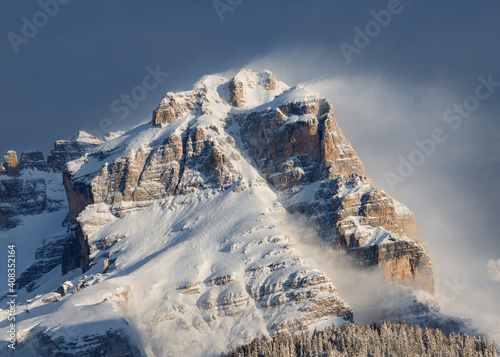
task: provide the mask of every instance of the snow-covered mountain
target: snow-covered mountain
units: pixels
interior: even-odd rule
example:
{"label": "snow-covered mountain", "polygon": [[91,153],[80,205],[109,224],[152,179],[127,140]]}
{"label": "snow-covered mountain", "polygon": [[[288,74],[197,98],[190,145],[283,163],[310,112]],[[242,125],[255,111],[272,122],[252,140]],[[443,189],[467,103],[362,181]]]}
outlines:
{"label": "snow-covered mountain", "polygon": [[[70,141],[57,142],[47,164],[39,152],[23,154],[19,166],[15,152],[8,152],[0,170],[0,223],[2,243],[16,243],[18,256],[18,307],[16,319],[19,345],[26,353],[37,351],[38,355],[111,356],[215,355],[239,344],[280,331],[293,332],[353,321],[353,311],[337,292],[332,277],[309,265],[294,243],[301,239],[296,220],[303,219],[325,245],[345,252],[361,266],[379,268],[386,281],[417,291],[428,299],[434,290],[431,261],[423,244],[415,238],[416,222],[410,210],[373,184],[365,175],[361,161],[337,125],[331,103],[322,95],[303,87],[290,87],[276,79],[272,72],[243,70],[230,79],[214,75],[204,77],[189,91],[167,94],[153,113],[153,121],[102,141],[83,132]],[[8,326],[8,310],[0,310],[0,330]],[[6,274],[2,274],[0,295],[7,295]],[[0,348],[8,350],[6,340]]]}

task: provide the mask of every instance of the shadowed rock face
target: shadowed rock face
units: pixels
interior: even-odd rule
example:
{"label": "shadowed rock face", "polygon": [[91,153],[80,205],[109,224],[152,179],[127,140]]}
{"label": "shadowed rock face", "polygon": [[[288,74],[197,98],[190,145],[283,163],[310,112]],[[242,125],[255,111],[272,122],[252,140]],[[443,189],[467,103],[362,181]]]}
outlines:
{"label": "shadowed rock face", "polygon": [[44,239],[42,244],[36,250],[34,263],[20,275],[16,282],[17,284],[17,289],[25,288],[29,293],[39,287],[36,281],[37,280],[61,264],[61,259],[64,247],[68,236],[64,235],[60,236],[50,236]]}
{"label": "shadowed rock face", "polygon": [[48,171],[47,163],[45,161],[44,156],[42,152],[38,150],[33,150],[35,151],[25,152],[21,154],[20,166],[21,170],[28,169],[43,171]]}
{"label": "shadowed rock face", "polygon": [[47,187],[46,181],[42,178],[29,178],[25,179],[14,177],[8,177],[4,178],[0,178],[0,202],[2,202],[0,209],[0,228],[8,229],[17,226],[18,222],[18,216],[23,215],[28,215],[41,213],[48,208],[56,209],[63,203],[48,200],[46,191]]}
{"label": "shadowed rock face", "polygon": [[27,215],[39,214],[46,210],[53,211],[62,207],[63,203],[60,199],[47,194],[48,178],[35,175],[24,174],[25,172],[33,170],[45,173],[49,172],[43,158],[43,154],[39,151],[30,152],[21,154],[21,162],[18,166],[17,155],[15,151],[9,151],[4,157],[0,170],[0,230],[14,228],[19,224],[20,216]]}
{"label": "shadowed rock face", "polygon": [[125,332],[116,328],[115,330],[110,330],[108,334],[103,336],[99,335],[93,335],[83,336],[79,342],[66,341],[64,337],[54,340],[47,334],[43,332],[31,332],[29,338],[30,346],[19,346],[20,351],[27,354],[32,353],[42,357],[57,356],[92,357],[108,356],[111,357],[139,357],[143,356],[137,348],[130,343],[129,338]]}
{"label": "shadowed rock face", "polygon": [[61,177],[61,171],[68,161],[76,159],[103,142],[86,132],[81,132],[71,140],[57,141],[46,162],[43,153],[37,150],[22,153],[19,165],[16,152],[10,150],[4,157],[3,162],[0,166],[0,210],[0,229],[10,229],[15,227],[19,224],[21,216],[40,214],[46,211],[51,212],[62,209],[65,204],[65,198],[58,193],[63,189],[60,185]]}

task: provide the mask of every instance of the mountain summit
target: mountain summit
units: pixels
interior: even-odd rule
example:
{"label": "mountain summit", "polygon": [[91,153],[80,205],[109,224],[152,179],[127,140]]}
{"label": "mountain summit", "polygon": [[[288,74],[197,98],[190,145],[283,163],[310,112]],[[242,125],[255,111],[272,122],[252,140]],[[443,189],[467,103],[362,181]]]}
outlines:
{"label": "mountain summit", "polygon": [[[34,348],[45,357],[56,351],[69,351],[76,356],[100,356],[102,351],[113,356],[166,355],[214,355],[257,337],[271,336],[276,332],[294,332],[353,321],[353,311],[337,292],[331,277],[307,265],[294,243],[293,223],[302,217],[323,243],[345,252],[362,266],[379,268],[387,281],[433,294],[434,288],[431,261],[423,244],[415,238],[417,227],[412,212],[379,188],[364,174],[363,164],[337,124],[331,103],[322,95],[301,86],[291,88],[267,71],[242,70],[230,79],[215,75],[205,76],[188,91],[167,94],[154,111],[152,121],[103,141],[82,132],[71,141],[57,143],[47,172],[32,167],[18,168],[13,152],[8,153],[2,165],[0,198],[12,201],[8,217],[0,220],[12,240],[39,245],[22,253],[29,263],[18,281],[19,295],[28,301],[19,312],[18,332],[26,348]],[[28,180],[51,174],[51,186],[63,185],[68,199],[50,211],[43,208],[15,213],[20,203],[10,197],[6,183],[15,182],[29,191]],[[36,229],[42,220],[49,227],[37,233]],[[40,238],[30,239],[26,231]],[[16,225],[6,224],[15,217]]]}

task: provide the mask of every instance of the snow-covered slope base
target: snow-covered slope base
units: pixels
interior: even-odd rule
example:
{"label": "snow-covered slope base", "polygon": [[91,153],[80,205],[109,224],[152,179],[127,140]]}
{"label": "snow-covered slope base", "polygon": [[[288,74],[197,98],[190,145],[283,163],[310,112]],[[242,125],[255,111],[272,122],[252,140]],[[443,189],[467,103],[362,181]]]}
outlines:
{"label": "snow-covered slope base", "polygon": [[[346,322],[351,318],[350,310],[338,297],[332,284],[325,275],[304,265],[280,227],[284,223],[285,213],[272,190],[262,185],[242,192],[226,191],[222,193],[198,192],[183,196],[176,196],[109,223],[93,234],[91,238],[120,236],[112,246],[98,251],[93,258],[94,265],[83,275],[76,270],[66,276],[73,286],[61,300],[47,304],[43,301],[54,295],[51,293],[35,297],[39,290],[30,294],[22,293],[22,299],[31,299],[29,305],[20,306],[20,311],[30,309],[20,315],[19,331],[28,331],[36,325],[35,331],[45,331],[53,341],[64,337],[66,347],[83,336],[105,335],[108,330],[135,331],[130,335],[138,334],[135,342],[147,355],[215,355],[226,349],[259,336],[268,336],[279,330],[296,331],[315,324],[328,325]],[[37,348],[51,349],[49,345],[39,339]],[[44,284],[45,290],[50,289],[51,280]],[[54,279],[53,291],[57,290],[57,279]],[[79,292],[71,293],[82,282]]]}

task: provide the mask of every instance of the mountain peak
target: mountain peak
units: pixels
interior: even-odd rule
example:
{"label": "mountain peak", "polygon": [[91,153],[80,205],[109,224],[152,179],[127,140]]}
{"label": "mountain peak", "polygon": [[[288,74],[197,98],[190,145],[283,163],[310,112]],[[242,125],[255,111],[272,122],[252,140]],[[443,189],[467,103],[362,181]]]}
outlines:
{"label": "mountain peak", "polygon": [[[414,240],[416,226],[413,214],[404,206],[373,185],[370,179],[364,176],[364,166],[336,123],[332,105],[324,96],[309,89],[298,86],[292,88],[277,80],[270,71],[241,70],[231,79],[215,75],[205,76],[189,91],[167,94],[153,114],[153,127],[141,126],[112,141],[102,144],[98,150],[69,164],[67,168],[68,196],[71,217],[77,218],[88,204],[105,203],[115,214],[123,215],[134,207],[142,207],[169,196],[187,194],[207,189],[241,191],[256,186],[268,185],[279,192],[282,202],[289,211],[305,213],[327,240],[332,240],[341,248],[348,248],[372,264],[384,264],[388,280],[419,287],[432,292],[433,284],[430,260],[424,247]],[[389,243],[395,250],[385,249],[383,254],[378,251],[379,247]],[[319,217],[314,214],[319,208],[324,213]],[[83,192],[79,184],[90,185]],[[300,192],[310,192],[306,197]]]}
{"label": "mountain peak", "polygon": [[246,69],[242,69],[233,78],[228,79],[218,75],[210,75],[202,77],[194,86],[192,90],[175,93],[169,92],[161,102],[153,114],[153,125],[160,126],[170,122],[175,118],[179,118],[192,111],[199,111],[203,114],[207,113],[219,116],[225,116],[232,108],[251,109],[270,102],[279,95],[289,90],[289,86],[277,80],[271,72],[267,70],[256,72]]}
{"label": "mountain peak", "polygon": [[[292,243],[300,239],[294,221],[301,217],[325,245],[343,251],[360,264],[379,268],[388,282],[433,292],[432,266],[425,247],[415,239],[416,225],[414,216],[406,207],[375,186],[364,174],[363,164],[337,124],[332,105],[323,95],[299,86],[291,88],[268,71],[240,70],[232,79],[216,75],[205,76],[188,91],[167,93],[153,113],[152,124],[146,123],[104,142],[82,131],[71,141],[57,142],[49,160],[63,169],[63,181],[68,203],[68,233],[56,235],[65,241],[60,258],[62,270],[52,291],[65,291],[57,287],[69,282],[75,286],[74,294],[49,293],[37,284],[41,263],[33,265],[23,281],[34,296],[33,311],[19,327],[27,330],[49,310],[35,307],[61,300],[62,309],[55,308],[43,329],[49,336],[33,333],[46,342],[59,337],[50,334],[69,310],[76,310],[82,325],[89,313],[117,323],[117,327],[102,323],[92,333],[94,337],[110,333],[123,336],[130,327],[142,332],[142,339],[155,351],[174,351],[180,355],[191,353],[198,355],[215,354],[254,336],[268,336],[280,331],[292,333],[334,323],[352,322],[353,312],[337,291],[327,274],[309,266]],[[80,333],[68,338],[68,344],[83,339]],[[107,298],[99,303],[96,298],[104,293]]]}

